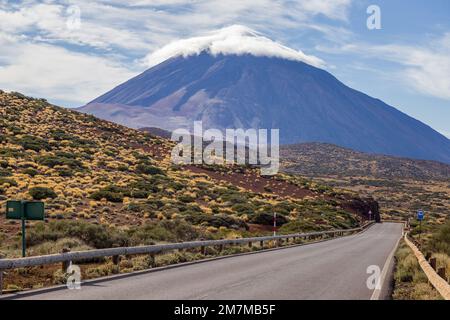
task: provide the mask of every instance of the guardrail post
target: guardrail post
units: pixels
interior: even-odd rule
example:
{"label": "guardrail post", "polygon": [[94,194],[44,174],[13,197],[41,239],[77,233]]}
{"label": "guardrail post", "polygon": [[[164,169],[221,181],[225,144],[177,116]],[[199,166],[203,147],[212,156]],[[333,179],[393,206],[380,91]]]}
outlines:
{"label": "guardrail post", "polygon": [[148,266],[152,268],[154,268],[156,264],[155,263],[155,254],[149,254],[148,259],[149,259],[148,262]]}
{"label": "guardrail post", "polygon": [[0,269],[0,296],[2,295],[3,285],[3,270]]}
{"label": "guardrail post", "polygon": [[430,258],[429,262],[432,268],[436,271],[436,258]]}
{"label": "guardrail post", "polygon": [[[202,245],[200,250],[202,255],[205,255],[206,253],[206,249],[204,245]],[[200,238],[200,241],[204,241],[205,239],[204,238]]]}
{"label": "guardrail post", "polygon": [[252,248],[252,244],[253,246],[252,242],[249,242],[248,245],[249,248]]}
{"label": "guardrail post", "polygon": [[264,246],[264,241],[260,241],[260,247],[263,248]]}
{"label": "guardrail post", "polygon": [[440,268],[439,268],[437,272],[438,275],[442,278],[446,280],[447,280],[446,277],[446,268],[444,267]]}
{"label": "guardrail post", "polygon": [[[69,267],[71,263],[71,261],[63,261],[62,264],[62,270],[65,274],[67,271],[67,270]],[[62,251],[63,254],[66,253],[70,252],[70,249],[68,248],[63,248]]]}
{"label": "guardrail post", "polygon": [[118,255],[114,255],[116,256],[112,256],[112,261],[115,266],[116,266],[116,270],[115,271],[116,273],[120,273],[120,264],[119,266],[120,260],[120,256]]}

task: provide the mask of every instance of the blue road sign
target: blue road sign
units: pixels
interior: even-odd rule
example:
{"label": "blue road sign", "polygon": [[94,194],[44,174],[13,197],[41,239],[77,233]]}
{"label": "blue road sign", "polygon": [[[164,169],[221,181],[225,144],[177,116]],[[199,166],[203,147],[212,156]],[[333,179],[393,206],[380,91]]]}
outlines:
{"label": "blue road sign", "polygon": [[417,213],[417,220],[422,221],[424,218],[424,212],[421,210],[420,209]]}

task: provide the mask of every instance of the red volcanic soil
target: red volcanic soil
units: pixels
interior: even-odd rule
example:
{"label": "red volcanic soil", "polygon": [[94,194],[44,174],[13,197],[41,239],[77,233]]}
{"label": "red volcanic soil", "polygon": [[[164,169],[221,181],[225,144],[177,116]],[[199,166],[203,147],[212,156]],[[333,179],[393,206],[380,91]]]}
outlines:
{"label": "red volcanic soil", "polygon": [[227,182],[253,192],[258,193],[269,193],[284,197],[303,198],[307,196],[314,196],[313,192],[307,189],[304,189],[286,181],[280,180],[275,177],[263,177],[259,175],[253,170],[246,170],[244,173],[231,171],[229,172],[220,172],[191,165],[184,168],[194,173],[205,174],[212,178],[213,180]]}

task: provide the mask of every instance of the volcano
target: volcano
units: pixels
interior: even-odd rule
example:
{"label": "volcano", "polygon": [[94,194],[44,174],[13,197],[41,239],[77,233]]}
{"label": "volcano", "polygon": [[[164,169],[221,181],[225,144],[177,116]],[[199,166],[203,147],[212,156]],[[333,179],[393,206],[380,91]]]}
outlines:
{"label": "volcano", "polygon": [[192,128],[194,121],[203,121],[203,128],[280,129],[280,143],[285,144],[308,142],[318,142],[329,143],[365,152],[439,161],[450,164],[450,140],[423,123],[378,100],[345,85],[328,72],[320,68],[323,61],[278,44],[246,28],[232,28],[217,34],[185,40],[168,45],[149,57],[152,65],[148,70],[118,86],[78,110],[134,128],[155,127],[171,131],[178,128]]}

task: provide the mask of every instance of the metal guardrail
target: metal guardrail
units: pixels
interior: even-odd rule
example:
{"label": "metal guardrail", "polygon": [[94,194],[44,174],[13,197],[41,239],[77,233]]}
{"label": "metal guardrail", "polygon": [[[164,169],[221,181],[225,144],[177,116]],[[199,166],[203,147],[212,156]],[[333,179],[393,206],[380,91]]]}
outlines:
{"label": "metal guardrail", "polygon": [[284,235],[234,239],[217,240],[197,241],[147,246],[125,247],[69,252],[57,254],[10,259],[0,259],[0,295],[2,288],[2,276],[3,270],[20,268],[46,265],[60,263],[67,265],[74,261],[78,261],[108,257],[113,257],[113,261],[118,264],[118,257],[124,255],[140,255],[145,254],[154,255],[170,251],[196,248],[200,248],[204,254],[204,248],[210,246],[218,246],[221,250],[226,245],[230,245],[251,244],[258,241],[262,246],[265,241],[281,241],[285,239],[309,238],[309,239],[327,235],[337,236],[361,231],[376,222],[372,221],[358,228],[326,231],[320,232],[304,233]]}

